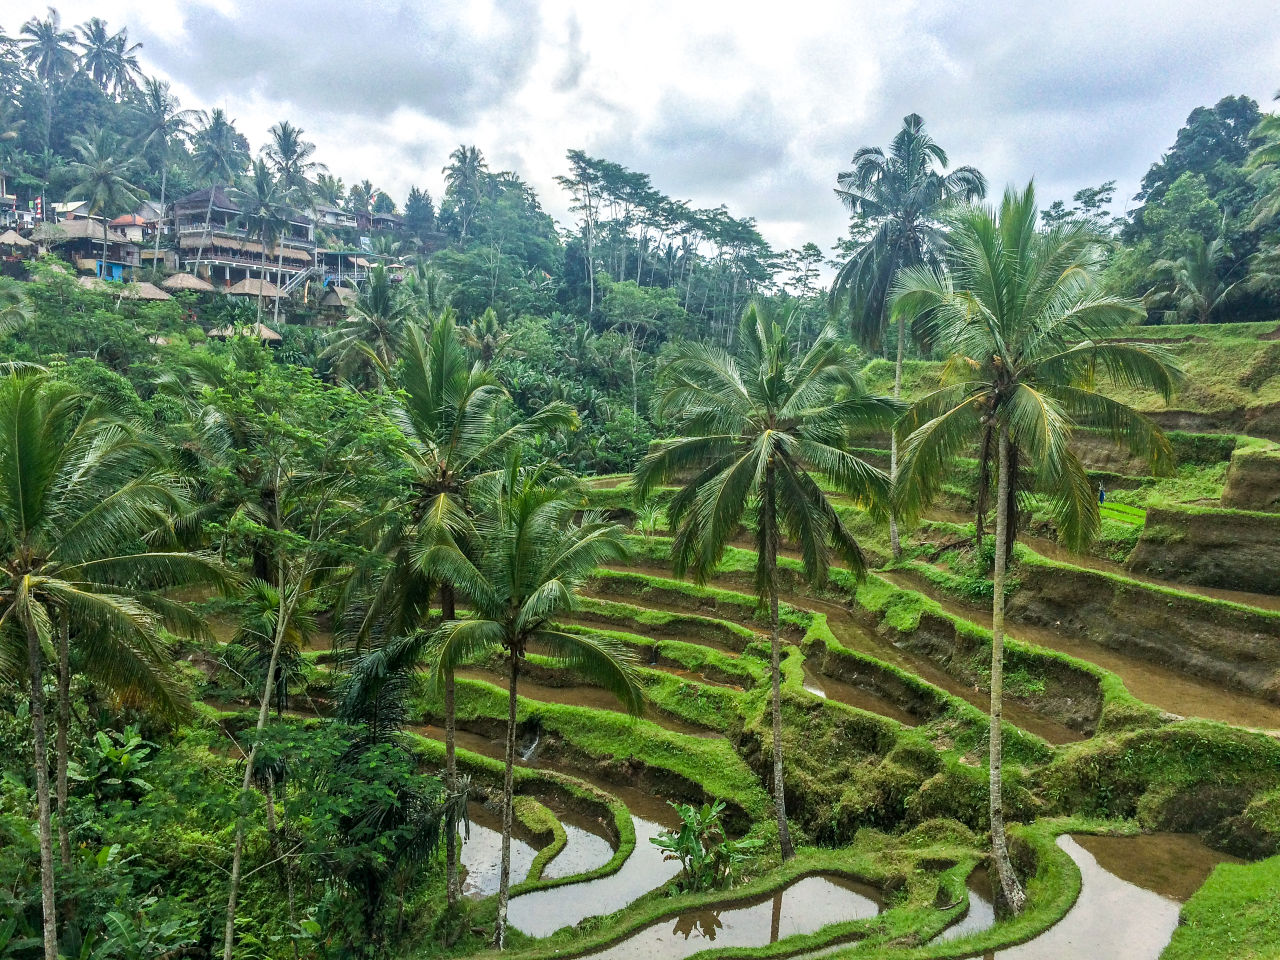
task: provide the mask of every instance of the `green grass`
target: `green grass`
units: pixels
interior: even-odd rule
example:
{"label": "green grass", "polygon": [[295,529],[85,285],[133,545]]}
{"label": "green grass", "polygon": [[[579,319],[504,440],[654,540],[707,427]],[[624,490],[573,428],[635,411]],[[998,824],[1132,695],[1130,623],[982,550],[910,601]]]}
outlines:
{"label": "green grass", "polygon": [[538,839],[541,845],[530,867],[526,880],[539,881],[548,863],[563,850],[567,843],[567,835],[562,824],[548,808],[532,796],[520,795],[513,799],[513,814],[523,829],[529,834]]}
{"label": "green grass", "polygon": [[1183,907],[1180,924],[1160,960],[1272,960],[1280,955],[1280,857],[1273,857],[1261,862],[1242,865],[1222,864],[1217,867],[1203,886]]}

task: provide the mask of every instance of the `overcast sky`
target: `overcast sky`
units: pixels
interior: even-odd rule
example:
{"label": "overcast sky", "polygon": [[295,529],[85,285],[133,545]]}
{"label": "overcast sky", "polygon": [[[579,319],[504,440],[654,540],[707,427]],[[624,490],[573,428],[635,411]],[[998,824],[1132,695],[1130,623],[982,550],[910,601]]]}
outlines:
{"label": "overcast sky", "polygon": [[[577,147],[649,173],[657,189],[702,207],[726,203],[733,214],[757,218],[766,237],[779,248],[813,240],[828,249],[845,221],[831,190],[835,175],[860,145],[887,143],[907,113],[919,112],[954,164],[976,164],[996,188],[1036,176],[1042,204],[1111,178],[1119,181],[1122,210],[1147,167],[1169,146],[1189,110],[1231,94],[1250,94],[1269,109],[1280,82],[1280,1],[1215,3],[1145,0],[1061,0],[776,2],[505,0],[384,0],[66,0],[56,5],[69,26],[97,14],[143,43],[143,67],[172,81],[186,106],[225,107],[257,149],[271,123],[289,118],[319,145],[319,158],[348,183],[368,178],[401,201],[412,183],[440,194],[447,153],[460,142],[479,145],[493,169],[514,169],[537,188],[549,212],[566,221],[566,201],[552,178],[565,171],[565,150]],[[7,0],[0,8],[0,29],[13,36],[26,18],[44,13],[44,0]]]}

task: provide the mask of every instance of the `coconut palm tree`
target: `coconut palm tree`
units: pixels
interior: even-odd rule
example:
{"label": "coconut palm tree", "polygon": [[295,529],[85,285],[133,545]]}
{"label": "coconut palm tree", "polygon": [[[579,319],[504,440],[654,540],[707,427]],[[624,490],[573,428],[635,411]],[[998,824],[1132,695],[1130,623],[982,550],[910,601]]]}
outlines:
{"label": "coconut palm tree", "polygon": [[859,578],[865,570],[864,555],[811,473],[816,472],[867,507],[881,511],[889,506],[889,476],[841,449],[844,431],[853,426],[887,428],[894,420],[898,405],[886,398],[867,396],[860,386],[851,358],[829,326],[805,353],[800,350],[791,319],[775,322],[753,303],[742,315],[735,354],[701,343],[686,344],[658,370],[658,416],[674,418],[675,439],[659,443],[639,463],[633,481],[637,505],[643,503],[657,485],[695,471],[666,509],[670,524],[677,532],[672,551],[676,575],[690,573],[701,583],[711,577],[750,504],[756,507],[756,588],[762,603],[768,602],[771,626],[772,787],[782,855],[789,858],[793,852],[786,819],[781,721],[777,555],[783,534],[801,547],[806,577],[815,584],[824,581],[834,554]]}
{"label": "coconut palm tree", "polygon": [[485,310],[481,317],[459,330],[461,339],[481,364],[487,366],[511,348],[512,334],[503,330],[495,312],[491,306]]}
{"label": "coconut palm tree", "polygon": [[487,477],[477,498],[476,539],[485,546],[473,560],[455,545],[444,543],[432,548],[424,559],[424,567],[470,599],[475,614],[466,620],[448,620],[439,629],[434,640],[435,676],[440,682],[459,665],[483,653],[498,650],[506,657],[508,673],[508,712],[505,741],[500,878],[494,942],[500,950],[505,944],[510,874],[510,855],[520,662],[530,652],[545,654],[615,694],[631,713],[641,713],[644,695],[632,669],[630,650],[599,635],[568,633],[555,627],[556,618],[576,608],[576,591],[599,565],[625,558],[624,529],[590,513],[577,523],[573,518],[581,503],[576,482],[550,476],[545,467],[524,470],[516,454],[504,469]]}
{"label": "coconut palm tree", "polygon": [[136,167],[134,158],[124,159],[120,157],[120,146],[107,130],[99,130],[92,139],[81,137],[72,138],[72,144],[80,158],[69,165],[69,170],[78,179],[70,192],[70,197],[88,200],[88,217],[103,214],[103,253],[101,275],[105,275],[106,269],[108,234],[107,221],[138,204],[145,191],[130,181]]}
{"label": "coconut palm tree", "polygon": [[[1247,167],[1256,171],[1272,169],[1280,165],[1280,114],[1266,114],[1252,132],[1251,137],[1263,141],[1248,157]],[[1249,226],[1253,229],[1259,229],[1274,219],[1280,212],[1280,183],[1258,199],[1253,209],[1254,217]]]}
{"label": "coconut palm tree", "polygon": [[235,130],[234,121],[228,120],[223,109],[215,108],[193,137],[193,157],[199,177],[209,184],[209,196],[203,230],[193,272],[198,273],[203,251],[209,235],[210,223],[216,188],[222,184],[233,184],[250,162],[247,141]]}
{"label": "coconut palm tree", "polygon": [[1187,252],[1175,259],[1162,259],[1152,264],[1152,270],[1159,279],[1157,286],[1145,299],[1152,309],[1162,309],[1174,318],[1190,317],[1195,323],[1209,323],[1237,292],[1245,278],[1231,279],[1231,274],[1244,266],[1243,261],[1234,268],[1229,268],[1230,254],[1223,237],[1207,242],[1200,235],[1192,235]]}
{"label": "coconut palm tree", "polygon": [[75,29],[81,36],[76,42],[81,50],[80,69],[87,74],[107,93],[114,91],[117,95],[137,89],[137,78],[142,76],[136,53],[143,47],[141,43],[129,44],[126,29],[122,29],[113,34],[108,32],[107,24],[99,17],[93,17]]}
{"label": "coconut palm tree", "polygon": [[[948,154],[925,132],[923,119],[915,113],[906,117],[887,154],[879,147],[864,147],[854,155],[851,169],[838,175],[837,195],[848,209],[874,230],[838,272],[829,295],[833,309],[843,299],[850,309],[855,339],[871,348],[879,347],[889,320],[887,307],[890,285],[899,270],[922,263],[940,269],[946,241],[939,218],[952,203],[983,198],[987,181],[977,169],[964,165],[944,174]],[[906,325],[899,323],[895,367],[894,398],[900,397]],[[890,537],[894,556],[901,555],[896,517],[890,517]],[[891,438],[891,476],[897,470],[897,442]]]}
{"label": "coconut palm tree", "polygon": [[388,378],[416,313],[414,302],[393,284],[385,268],[379,264],[372,268],[369,281],[359,293],[344,323],[337,328],[323,356],[331,360],[339,376],[370,389],[376,387]]}
{"label": "coconut palm tree", "polygon": [[450,155],[450,163],[442,169],[446,179],[446,192],[456,205],[460,231],[460,240],[466,241],[470,224],[481,196],[481,186],[483,178],[488,172],[486,161],[476,146],[459,145]]}
{"label": "coconut palm tree", "polygon": [[[50,651],[57,651],[59,732],[57,748],[61,833],[65,828],[66,733],[72,654],[86,674],[126,700],[152,702],[172,714],[181,711],[181,701],[158,630],[163,625],[186,631],[195,626],[178,605],[164,601],[158,592],[172,586],[218,580],[217,567],[197,555],[137,549],[149,536],[166,531],[187,506],[182,486],[163,469],[161,452],[69,386],[28,370],[0,379],[0,674],[13,678],[25,675],[29,683],[39,827],[45,960],[58,958],[44,682]],[[64,857],[70,858],[64,833]]]}
{"label": "coconut palm tree", "polygon": [[[423,551],[437,544],[454,544],[467,551],[475,542],[471,488],[476,478],[500,465],[504,457],[540,435],[576,426],[576,417],[568,404],[552,403],[523,420],[505,423],[499,414],[509,395],[484,368],[470,363],[457,335],[452,311],[447,309],[434,323],[429,336],[417,325],[408,328],[401,365],[395,375],[399,401],[396,419],[407,441],[405,456],[412,480],[404,499],[384,505],[379,514],[392,519],[380,533],[374,554],[392,561],[380,579],[370,587],[371,598],[363,605],[352,631],[358,647],[377,631],[388,637],[408,636],[420,629],[427,616],[433,578],[418,561]],[[446,782],[452,791],[458,783],[454,742],[454,681],[451,669],[442,673],[445,708]],[[456,902],[460,891],[457,868],[456,837],[446,838],[449,902]],[[450,581],[439,583],[442,615],[446,621],[456,617],[456,594]]]}
{"label": "coconut palm tree", "polygon": [[[190,137],[194,124],[201,116],[199,111],[181,108],[180,100],[171,93],[169,83],[155,78],[147,78],[142,85],[140,103],[133,108],[133,112],[141,127],[137,141],[141,151],[149,151],[158,157],[161,167],[161,189],[159,201],[162,219],[165,211],[170,154],[173,144]],[[156,229],[152,267],[158,267],[161,230]]]}
{"label": "coconut palm tree", "polygon": [[264,147],[262,152],[275,175],[282,191],[293,203],[302,208],[308,207],[313,203],[315,187],[314,181],[317,175],[327,173],[327,167],[313,159],[316,149],[316,145],[302,139],[304,131],[287,121],[281,121],[270,128],[268,132],[270,140]]}
{"label": "coconut palm tree", "polygon": [[23,60],[41,82],[45,93],[44,132],[43,146],[45,151],[49,151],[51,138],[53,91],[55,86],[75,71],[76,59],[72,46],[75,41],[74,33],[62,29],[60,14],[50,6],[45,19],[31,18],[22,27],[17,41]]}
{"label": "coconut palm tree", "polygon": [[[254,162],[251,174],[245,186],[234,191],[234,195],[241,208],[240,217],[249,235],[258,239],[262,247],[260,284],[257,305],[258,322],[261,322],[262,304],[262,290],[267,278],[267,254],[272,247],[278,247],[278,253],[282,258],[283,248],[281,240],[288,226],[288,210],[281,186],[264,160],[260,158]],[[279,291],[277,287],[276,297],[278,310]],[[278,267],[277,274],[277,285],[280,271]]]}
{"label": "coconut palm tree", "polygon": [[346,194],[345,186],[341,178],[327,173],[319,173],[316,178],[315,185],[316,198],[322,202],[337,207],[342,205]]}
{"label": "coconut palm tree", "polygon": [[950,277],[923,264],[903,271],[893,285],[894,309],[908,319],[931,313],[938,342],[950,355],[943,387],[915,402],[897,426],[904,447],[898,478],[898,504],[906,516],[917,516],[940,490],[953,459],[994,429],[998,463],[990,696],[990,817],[993,854],[1005,903],[1016,912],[1025,904],[1025,893],[1011,865],[1005,833],[1002,800],[1002,683],[1006,569],[1017,527],[1010,520],[1017,464],[1035,473],[1035,489],[1045,496],[1066,545],[1077,550],[1097,534],[1100,522],[1094,488],[1068,444],[1075,426],[1096,426],[1134,453],[1148,457],[1154,471],[1169,469],[1173,459],[1169,442],[1148,418],[1098,391],[1099,382],[1153,388],[1168,399],[1181,376],[1168,358],[1152,347],[1108,340],[1145,316],[1139,303],[1105,294],[1099,281],[1104,258],[1087,224],[1066,223],[1038,231],[1034,188],[1030,185],[1023,191],[1007,190],[998,211],[973,205],[957,214],[951,236]]}

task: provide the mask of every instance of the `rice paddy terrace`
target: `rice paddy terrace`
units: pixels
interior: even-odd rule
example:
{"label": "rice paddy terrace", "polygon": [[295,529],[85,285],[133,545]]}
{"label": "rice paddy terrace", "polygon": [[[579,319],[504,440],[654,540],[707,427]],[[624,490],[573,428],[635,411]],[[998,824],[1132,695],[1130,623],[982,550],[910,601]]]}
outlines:
{"label": "rice paddy terrace", "polygon": [[[1258,338],[1233,373],[1274,392],[1210,383],[1200,408],[1150,411],[1174,428],[1177,474],[1156,479],[1085,434],[1079,449],[1107,494],[1101,540],[1088,556],[1058,546],[1051,526],[1029,502],[1012,575],[1005,683],[1006,803],[1017,865],[1028,879],[1029,908],[997,922],[986,872],[986,753],[990,586],[963,549],[974,528],[964,483],[907,537],[904,558],[892,563],[883,535],[847,504],[839,506],[875,563],[861,584],[839,569],[819,592],[806,587],[795,556],[784,557],[782,697],[789,811],[801,850],[784,864],[765,851],[730,891],[677,892],[677,869],[650,840],[678,823],[669,802],[724,801],[731,835],[777,841],[768,794],[768,636],[752,591],[753,552],[731,547],[712,583],[697,585],[671,577],[670,539],[657,530],[631,536],[632,560],[599,572],[565,629],[606,633],[633,650],[648,697],[644,717],[630,718],[606,695],[531,653],[520,685],[517,830],[508,955],[519,957],[819,957],[1180,958],[1215,956],[1200,945],[1241,936],[1238,956],[1275,956],[1280,862],[1280,422],[1280,379],[1257,367],[1276,361],[1274,345]],[[463,860],[480,919],[492,913],[498,824],[482,800],[500,781],[507,693],[500,663],[476,662],[457,678],[458,756],[479,790]],[[625,477],[595,480],[586,504],[631,523],[633,504]],[[424,699],[414,731],[430,763],[443,757],[440,703]],[[1157,333],[1194,368],[1204,335],[1161,327]],[[912,369],[911,388],[925,389],[936,370]],[[880,438],[866,438],[868,455],[888,457]],[[1222,334],[1217,365],[1239,347]]]}

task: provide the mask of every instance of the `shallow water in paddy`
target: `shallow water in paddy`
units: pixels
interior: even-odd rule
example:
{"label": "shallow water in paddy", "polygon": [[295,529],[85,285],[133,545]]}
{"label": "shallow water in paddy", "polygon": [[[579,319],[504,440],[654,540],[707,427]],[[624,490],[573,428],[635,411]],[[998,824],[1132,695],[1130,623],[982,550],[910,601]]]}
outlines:
{"label": "shallow water in paddy", "polygon": [[687,911],[646,927],[630,937],[599,952],[587,955],[590,960],[646,960],[653,957],[675,960],[712,948],[762,946],[795,935],[813,932],[829,924],[873,917],[880,911],[880,905],[874,889],[838,875],[804,877],[777,893],[744,901],[729,902],[717,907]]}
{"label": "shallow water in paddy", "polygon": [[[497,893],[500,879],[501,843],[501,815],[478,804],[471,804],[469,810],[469,838],[462,843],[460,859],[465,871],[462,890],[465,897],[479,899]],[[521,882],[527,874],[536,855],[534,848],[522,840],[512,836],[511,845],[511,884]]]}

